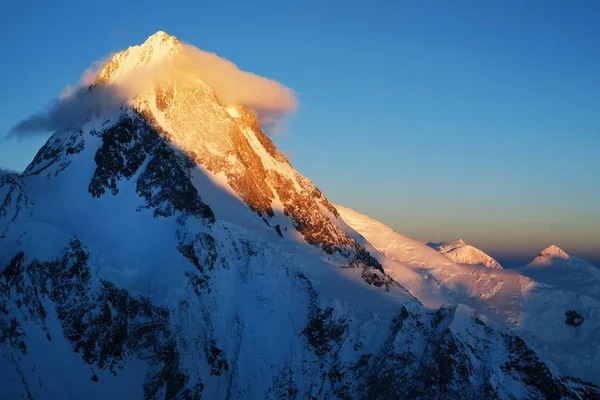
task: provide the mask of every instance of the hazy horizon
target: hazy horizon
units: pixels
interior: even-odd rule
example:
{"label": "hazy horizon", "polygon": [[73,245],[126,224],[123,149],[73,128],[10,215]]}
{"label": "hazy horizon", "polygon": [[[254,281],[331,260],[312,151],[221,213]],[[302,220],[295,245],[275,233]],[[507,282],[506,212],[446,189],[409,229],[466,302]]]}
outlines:
{"label": "hazy horizon", "polygon": [[[491,256],[499,262],[504,268],[512,268],[524,266],[530,262],[543,250],[552,245],[556,245],[568,253],[582,258],[600,268],[600,257],[596,251],[587,252],[585,248],[575,246],[569,247],[557,242],[552,242],[550,238],[547,242],[543,242],[543,238],[536,241],[539,244],[537,248],[527,248],[527,246],[513,248],[511,251],[503,251],[502,246],[486,245],[486,241],[481,241],[473,237],[449,233],[444,234],[431,232],[431,235],[423,235],[416,231],[412,231],[400,223],[395,226],[382,218],[378,218],[376,213],[369,214],[362,210],[357,208],[354,210],[382,222],[401,234],[420,241],[424,243],[433,242],[447,242],[460,239],[464,241],[468,244],[478,248]],[[448,232],[448,229],[438,229],[438,232]],[[501,244],[501,238],[497,238],[497,242]],[[340,202],[339,204],[343,206],[348,206]]]}
{"label": "hazy horizon", "polygon": [[[469,3],[459,8],[450,3],[432,7],[414,2],[367,4],[363,2],[325,3],[274,4],[263,2],[236,5],[237,13],[229,13],[229,5],[173,3],[166,7],[142,7],[110,1],[98,4],[29,5],[11,2],[0,20],[0,32],[11,39],[3,49],[13,62],[0,64],[0,83],[4,89],[0,122],[0,169],[23,170],[48,137],[49,133],[5,137],[21,121],[49,105],[91,65],[117,51],[140,43],[160,29],[252,72],[292,89],[299,107],[273,139],[298,171],[315,183],[330,200],[376,218],[402,234],[423,241],[444,241],[461,238],[507,264],[530,260],[551,243],[600,266],[600,187],[598,183],[600,136],[600,25],[600,2],[584,1],[577,4],[509,1],[498,4]],[[94,14],[95,25],[76,16]],[[293,102],[282,109],[291,110],[297,105]]]}

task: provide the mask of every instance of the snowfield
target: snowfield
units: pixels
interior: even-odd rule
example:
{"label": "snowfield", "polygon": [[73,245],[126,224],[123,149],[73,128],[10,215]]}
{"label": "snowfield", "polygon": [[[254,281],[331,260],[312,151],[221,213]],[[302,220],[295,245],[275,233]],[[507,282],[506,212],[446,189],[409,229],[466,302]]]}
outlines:
{"label": "snowfield", "polygon": [[[600,278],[598,268],[582,259],[568,254],[554,245],[544,250],[529,264],[523,268],[503,269],[478,265],[481,255],[462,264],[453,262],[444,256],[469,246],[462,241],[445,244],[425,244],[403,236],[381,223],[353,210],[337,205],[341,218],[388,258],[399,264],[383,263],[386,273],[400,281],[407,267],[424,278],[436,282],[447,304],[465,304],[484,316],[489,323],[499,329],[518,334],[534,349],[566,374],[597,382],[600,372]],[[579,326],[572,326],[565,323],[568,310],[574,310],[582,316],[585,322]],[[417,299],[425,296],[415,291]],[[441,255],[434,248],[440,249]]]}

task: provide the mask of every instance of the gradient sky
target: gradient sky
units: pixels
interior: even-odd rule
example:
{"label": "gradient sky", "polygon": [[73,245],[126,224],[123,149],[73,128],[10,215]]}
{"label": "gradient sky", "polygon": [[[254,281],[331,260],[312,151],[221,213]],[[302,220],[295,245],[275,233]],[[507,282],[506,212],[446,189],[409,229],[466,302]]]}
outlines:
{"label": "gradient sky", "polygon": [[[0,70],[0,138],[23,118],[45,107],[69,84],[75,83],[92,62],[142,41],[160,29],[207,51],[213,51],[244,69],[281,82],[295,90],[301,105],[275,143],[290,156],[292,164],[319,187],[330,199],[381,220],[401,233],[422,240],[448,240],[460,237],[502,260],[530,258],[550,243],[600,263],[600,19],[600,1],[513,0],[499,1],[253,1],[105,1],[99,2],[25,0],[4,4],[0,19],[3,55]],[[22,170],[48,136],[0,141],[0,167]]]}

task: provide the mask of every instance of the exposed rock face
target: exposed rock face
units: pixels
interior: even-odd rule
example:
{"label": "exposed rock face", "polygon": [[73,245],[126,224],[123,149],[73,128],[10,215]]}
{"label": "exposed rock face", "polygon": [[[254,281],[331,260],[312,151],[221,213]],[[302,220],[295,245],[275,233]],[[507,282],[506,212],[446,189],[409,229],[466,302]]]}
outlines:
{"label": "exposed rock face", "polygon": [[[251,386],[243,386],[246,366],[235,358],[254,349],[240,348],[233,354],[224,351],[233,344],[216,338],[211,325],[212,316],[200,315],[206,326],[197,326],[195,332],[185,332],[185,321],[175,315],[190,308],[192,299],[202,299],[205,308],[210,304],[212,283],[197,286],[192,278],[187,287],[192,297],[182,299],[177,310],[155,305],[145,296],[135,296],[105,280],[94,282],[93,263],[83,244],[76,237],[65,247],[62,257],[48,261],[28,260],[22,252],[13,257],[0,275],[0,311],[4,317],[0,321],[0,341],[13,349],[13,362],[17,364],[28,355],[28,334],[36,333],[23,327],[20,321],[29,321],[45,334],[49,344],[54,340],[48,332],[47,324],[52,322],[44,306],[49,298],[62,328],[62,334],[92,371],[106,371],[116,378],[131,359],[142,359],[147,366],[143,387],[143,398],[201,398],[206,383],[212,380],[231,382],[231,395],[237,398],[250,394],[255,398],[354,398],[394,399],[465,398],[599,398],[596,386],[565,377],[556,377],[522,340],[493,330],[464,308],[442,308],[433,314],[402,307],[398,315],[388,321],[356,320],[354,315],[341,313],[332,306],[325,306],[308,278],[300,274],[292,277],[287,286],[306,302],[305,325],[296,339],[299,353],[283,355],[288,361],[274,368],[273,381],[264,386],[266,391],[262,394]],[[198,270],[209,274],[216,268],[238,268],[247,260],[259,255],[253,244],[242,244],[237,266],[219,262],[220,255],[213,238],[205,234],[194,252]],[[208,368],[187,369],[183,360],[190,351],[199,351]],[[45,399],[43,391],[32,388],[22,374],[24,390]],[[244,341],[243,330],[234,333],[227,341]],[[90,372],[90,381],[102,384],[103,379]],[[200,342],[189,342],[186,335],[198,335]],[[226,312],[220,307],[211,312]]]}
{"label": "exposed rock face", "polygon": [[566,324],[574,327],[578,327],[584,323],[585,319],[584,317],[574,310],[569,310],[565,312],[565,318],[566,316],[565,322]]}
{"label": "exposed rock face", "polygon": [[33,205],[26,192],[25,179],[20,175],[12,173],[0,176],[0,238],[4,237],[10,226],[19,216],[24,214],[31,215]]}
{"label": "exposed rock face", "polygon": [[[179,367],[179,356],[169,323],[169,310],[155,306],[147,298],[137,297],[107,281],[101,280],[98,287],[93,288],[89,255],[78,239],[73,239],[65,249],[62,258],[43,262],[35,260],[27,263],[23,253],[17,254],[9,263],[0,276],[0,306],[3,314],[8,314],[8,309],[19,312],[26,321],[29,317],[45,333],[48,341],[53,341],[46,328],[47,314],[43,306],[44,298],[49,298],[52,302],[63,330],[64,337],[71,343],[73,351],[80,354],[84,362],[109,371],[116,376],[130,358],[141,358],[149,367],[144,386],[144,398],[156,398],[164,388],[165,398],[174,398],[194,395],[199,396],[202,386],[201,381],[186,389],[189,378]],[[26,335],[20,326],[17,318],[13,317],[8,322],[2,318],[0,341],[7,342],[21,353],[18,357],[27,356]],[[26,392],[30,393],[28,384],[24,382]]]}
{"label": "exposed rock face", "polygon": [[[530,398],[599,398],[596,386],[566,377],[549,368],[522,340],[490,328],[465,306],[452,306],[430,311],[386,274],[376,258],[347,234],[336,210],[310,181],[298,174],[264,134],[250,111],[240,107],[228,112],[203,82],[166,79],[122,106],[116,115],[91,116],[80,128],[55,133],[23,174],[0,177],[0,226],[5,232],[0,239],[0,382],[7,398],[34,398],[255,399]],[[98,77],[97,85],[106,85],[132,67],[130,57],[149,63],[161,55],[177,56],[179,41],[161,32],[146,46],[115,55]]]}
{"label": "exposed rock face", "polygon": [[[82,137],[84,132],[80,129],[69,128],[64,135],[55,135],[40,149],[32,162],[27,168],[24,174],[29,175],[46,174],[47,177],[56,176],[62,171],[70,165],[71,161],[69,155],[78,154],[84,150],[85,143]],[[56,166],[51,172],[45,170],[52,165]]]}
{"label": "exposed rock face", "polygon": [[100,135],[102,139],[102,144],[96,152],[94,159],[97,166],[89,186],[88,191],[95,197],[100,197],[108,190],[115,196],[118,192],[117,182],[123,179],[129,179],[137,172],[149,153],[153,153],[162,141],[161,136],[137,113],[133,112],[131,116],[124,113],[116,124],[104,130]]}

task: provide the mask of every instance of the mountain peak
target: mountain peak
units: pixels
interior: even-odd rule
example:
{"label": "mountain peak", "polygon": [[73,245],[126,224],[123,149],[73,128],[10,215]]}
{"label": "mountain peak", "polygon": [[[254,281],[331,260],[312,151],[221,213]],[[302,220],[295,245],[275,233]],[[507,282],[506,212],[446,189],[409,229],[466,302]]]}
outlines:
{"label": "mountain peak", "polygon": [[163,31],[158,31],[150,36],[147,39],[142,46],[148,46],[148,45],[152,46],[156,45],[176,46],[180,44],[179,40],[174,36],[170,35]]}
{"label": "mountain peak", "polygon": [[537,256],[540,257],[554,257],[558,258],[569,259],[570,258],[568,254],[563,250],[557,246],[555,245],[550,245],[550,246],[541,251],[541,253]]}
{"label": "mountain peak", "polygon": [[114,54],[109,60],[99,74],[96,82],[101,84],[116,80],[128,74],[140,66],[147,65],[153,65],[163,61],[172,59],[181,54],[182,50],[181,44],[177,38],[168,34],[163,31],[159,31],[149,37],[142,45],[132,46],[125,50]]}
{"label": "mountain peak", "polygon": [[559,247],[555,245],[551,245],[543,250],[537,255],[535,259],[530,262],[527,266],[532,267],[537,267],[544,266],[542,267],[555,266],[563,266],[570,265],[572,260],[571,256]]}
{"label": "mountain peak", "polygon": [[481,250],[465,243],[461,238],[453,241],[436,243],[430,242],[427,245],[454,261],[461,264],[480,265],[494,269],[502,269],[502,266],[493,258]]}

